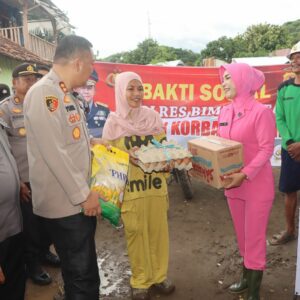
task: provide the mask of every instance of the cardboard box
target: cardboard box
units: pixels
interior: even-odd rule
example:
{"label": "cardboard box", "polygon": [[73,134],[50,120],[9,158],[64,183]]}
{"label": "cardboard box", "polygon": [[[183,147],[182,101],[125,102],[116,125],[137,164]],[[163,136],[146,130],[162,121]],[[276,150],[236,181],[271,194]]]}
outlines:
{"label": "cardboard box", "polygon": [[243,153],[242,144],[238,142],[215,136],[205,136],[207,137],[202,137],[188,141],[188,150],[193,154],[192,161],[193,168],[190,172],[191,176],[216,188],[223,188],[225,183],[224,176],[225,175],[231,174],[239,171],[243,166]]}

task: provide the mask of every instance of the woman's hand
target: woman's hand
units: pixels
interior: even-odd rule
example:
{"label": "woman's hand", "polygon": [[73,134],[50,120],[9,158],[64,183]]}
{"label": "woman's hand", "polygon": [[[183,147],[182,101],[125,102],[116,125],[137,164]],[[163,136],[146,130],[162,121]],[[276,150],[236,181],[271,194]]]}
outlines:
{"label": "woman's hand", "polygon": [[104,146],[108,149],[112,148],[111,147],[111,146],[108,141],[101,138],[91,138],[90,141],[90,145],[93,146],[99,144]]}
{"label": "woman's hand", "polygon": [[129,153],[129,157],[130,161],[133,165],[138,166],[138,159],[135,154],[135,151],[139,149],[140,148],[136,146],[132,148],[131,148],[128,153]]}
{"label": "woman's hand", "polygon": [[224,179],[229,183],[225,185],[224,188],[227,189],[228,189],[241,186],[241,185],[246,178],[247,178],[246,174],[239,172],[240,173],[235,173],[230,175],[224,176]]}

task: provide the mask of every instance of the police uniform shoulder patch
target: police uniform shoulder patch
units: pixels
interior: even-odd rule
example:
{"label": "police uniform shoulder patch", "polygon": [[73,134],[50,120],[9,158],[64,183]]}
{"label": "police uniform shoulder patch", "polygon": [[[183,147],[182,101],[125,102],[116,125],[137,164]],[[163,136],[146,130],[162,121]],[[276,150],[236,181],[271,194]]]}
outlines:
{"label": "police uniform shoulder patch", "polygon": [[58,103],[58,98],[54,96],[47,96],[45,97],[46,105],[47,107],[50,112],[54,112],[58,108],[59,102]]}
{"label": "police uniform shoulder patch", "polygon": [[94,103],[99,106],[103,106],[107,108],[108,108],[108,105],[104,103],[98,101]]}

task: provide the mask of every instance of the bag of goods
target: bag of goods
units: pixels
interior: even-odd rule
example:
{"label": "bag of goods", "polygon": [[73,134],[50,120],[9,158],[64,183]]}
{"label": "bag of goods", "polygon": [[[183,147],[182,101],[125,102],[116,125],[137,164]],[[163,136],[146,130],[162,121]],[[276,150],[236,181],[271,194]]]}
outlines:
{"label": "bag of goods", "polygon": [[92,172],[90,185],[92,190],[97,192],[99,195],[99,200],[102,211],[102,216],[107,219],[115,226],[119,226],[121,210],[121,206],[122,204],[124,191],[127,181],[127,175],[129,163],[129,154],[114,147],[110,147],[109,149],[102,145],[95,145],[92,149],[93,156],[92,163]]}
{"label": "bag of goods", "polygon": [[176,168],[180,170],[184,169],[188,170],[192,168],[191,158],[192,156],[190,152],[174,141],[164,141],[161,143],[153,139],[149,145],[147,146],[142,145],[141,148],[133,149],[132,155],[135,159],[136,164],[145,172],[148,173],[156,172]]}

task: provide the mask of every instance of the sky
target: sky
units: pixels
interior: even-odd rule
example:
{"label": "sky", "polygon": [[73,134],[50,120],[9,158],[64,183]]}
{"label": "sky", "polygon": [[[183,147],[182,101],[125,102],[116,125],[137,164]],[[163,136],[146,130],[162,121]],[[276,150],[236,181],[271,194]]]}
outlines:
{"label": "sky", "polygon": [[249,26],[264,23],[279,25],[289,21],[294,21],[300,18],[299,11],[295,0],[276,1],[272,0],[252,0],[248,1],[238,0],[208,0],[204,1],[198,0],[120,0],[85,0],[81,1],[67,0],[52,0],[62,11],[66,13],[75,29],[75,33],[88,39],[93,45],[94,51],[100,59],[120,52],[134,50],[138,44],[150,37],[162,45],[191,50],[198,52],[205,48],[207,43],[223,36],[233,37],[244,32]]}

